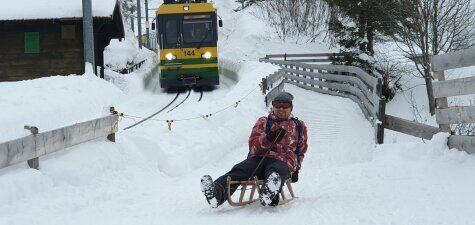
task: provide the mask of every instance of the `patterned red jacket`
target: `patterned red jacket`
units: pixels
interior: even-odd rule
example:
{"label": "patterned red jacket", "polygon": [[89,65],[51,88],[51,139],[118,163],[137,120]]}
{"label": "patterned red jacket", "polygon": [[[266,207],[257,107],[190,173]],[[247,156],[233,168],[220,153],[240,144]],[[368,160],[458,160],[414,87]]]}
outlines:
{"label": "patterned red jacket", "polygon": [[[280,121],[272,114],[268,116],[274,120],[271,129],[272,130],[278,129],[280,127],[286,129],[286,134],[282,140],[274,145],[266,138],[265,127],[266,127],[267,117],[262,117],[258,119],[252,130],[249,140],[249,157],[260,156],[264,156],[270,149],[272,147],[274,151],[270,151],[266,156],[272,158],[285,162],[289,167],[291,173],[295,172],[300,170],[300,166],[303,160],[308,147],[307,142],[307,128],[304,122],[301,121],[303,141],[301,142],[299,158],[297,159],[295,152],[298,142],[298,131],[296,127],[296,123],[291,119]],[[298,159],[299,163],[296,163]]]}

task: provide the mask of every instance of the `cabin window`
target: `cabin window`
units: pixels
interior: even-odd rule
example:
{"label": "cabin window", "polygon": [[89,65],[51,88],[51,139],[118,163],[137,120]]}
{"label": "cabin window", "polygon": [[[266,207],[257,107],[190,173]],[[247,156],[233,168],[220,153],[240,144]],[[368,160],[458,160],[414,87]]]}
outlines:
{"label": "cabin window", "polygon": [[39,32],[25,32],[24,35],[24,50],[26,54],[35,54],[40,53],[40,45]]}
{"label": "cabin window", "polygon": [[210,20],[184,20],[183,25],[183,29],[184,39],[186,43],[194,43],[207,42],[211,42],[213,39],[212,21]]}
{"label": "cabin window", "polygon": [[165,26],[166,42],[169,44],[176,44],[178,41],[178,32],[177,21],[175,20],[167,20]]}
{"label": "cabin window", "polygon": [[61,33],[62,39],[75,39],[76,32],[75,31],[75,25],[62,25],[61,28]]}

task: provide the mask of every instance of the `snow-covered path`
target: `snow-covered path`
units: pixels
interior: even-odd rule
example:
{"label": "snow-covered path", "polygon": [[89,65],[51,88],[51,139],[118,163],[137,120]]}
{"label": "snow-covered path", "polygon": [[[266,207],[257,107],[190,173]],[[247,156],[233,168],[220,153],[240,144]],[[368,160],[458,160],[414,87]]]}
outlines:
{"label": "snow-covered path", "polygon": [[[474,158],[458,152],[444,150],[443,136],[426,145],[418,144],[383,145],[376,148],[373,143],[372,128],[364,118],[356,104],[347,99],[314,93],[288,85],[287,90],[295,94],[295,115],[307,122],[309,129],[309,149],[301,174],[301,181],[294,186],[299,199],[286,205],[275,208],[265,208],[257,204],[243,208],[234,208],[226,204],[216,210],[208,207],[199,189],[199,179],[204,174],[210,174],[214,177],[221,175],[247,155],[246,139],[236,140],[235,147],[230,147],[221,142],[221,148],[228,148],[221,157],[210,157],[209,154],[220,154],[215,148],[195,155],[193,150],[178,145],[174,151],[181,156],[177,161],[156,147],[160,141],[146,133],[124,132],[118,134],[118,144],[95,141],[43,158],[41,171],[26,170],[19,166],[2,171],[0,178],[1,193],[0,198],[0,224],[183,224],[218,224],[245,219],[247,224],[431,224],[470,224],[475,217],[468,205],[475,199],[471,195],[471,187],[475,182],[471,174],[475,166]],[[182,165],[195,160],[203,161],[203,157],[211,161],[189,167]],[[244,124],[242,129],[245,137],[250,131],[252,124]],[[144,126],[140,132],[153,132],[152,128]],[[178,165],[158,165],[163,161]],[[187,150],[191,151],[191,155],[180,153]],[[171,167],[180,170],[173,173]]]}

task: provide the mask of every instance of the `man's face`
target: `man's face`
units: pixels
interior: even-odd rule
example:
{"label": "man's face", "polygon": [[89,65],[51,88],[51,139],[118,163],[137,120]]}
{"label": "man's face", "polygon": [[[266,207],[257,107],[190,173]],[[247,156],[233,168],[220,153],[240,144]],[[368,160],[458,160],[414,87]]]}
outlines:
{"label": "man's face", "polygon": [[291,104],[288,102],[274,102],[273,105],[273,112],[275,116],[279,119],[288,119],[290,116],[292,111]]}

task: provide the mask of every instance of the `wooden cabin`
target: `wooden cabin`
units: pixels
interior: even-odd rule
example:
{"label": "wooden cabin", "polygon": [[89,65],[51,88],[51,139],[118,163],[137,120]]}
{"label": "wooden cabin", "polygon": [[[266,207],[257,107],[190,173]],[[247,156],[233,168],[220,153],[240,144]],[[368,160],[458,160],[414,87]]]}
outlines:
{"label": "wooden cabin", "polygon": [[[82,17],[82,0],[48,0],[50,4],[44,5],[44,1],[28,0],[19,0],[4,4],[0,8],[0,81],[17,81],[55,75],[84,74],[83,24]],[[95,59],[96,65],[102,68],[98,72],[103,78],[104,58],[103,52],[111,39],[124,38],[123,22],[120,9],[120,5],[117,0],[92,0],[93,10]]]}

